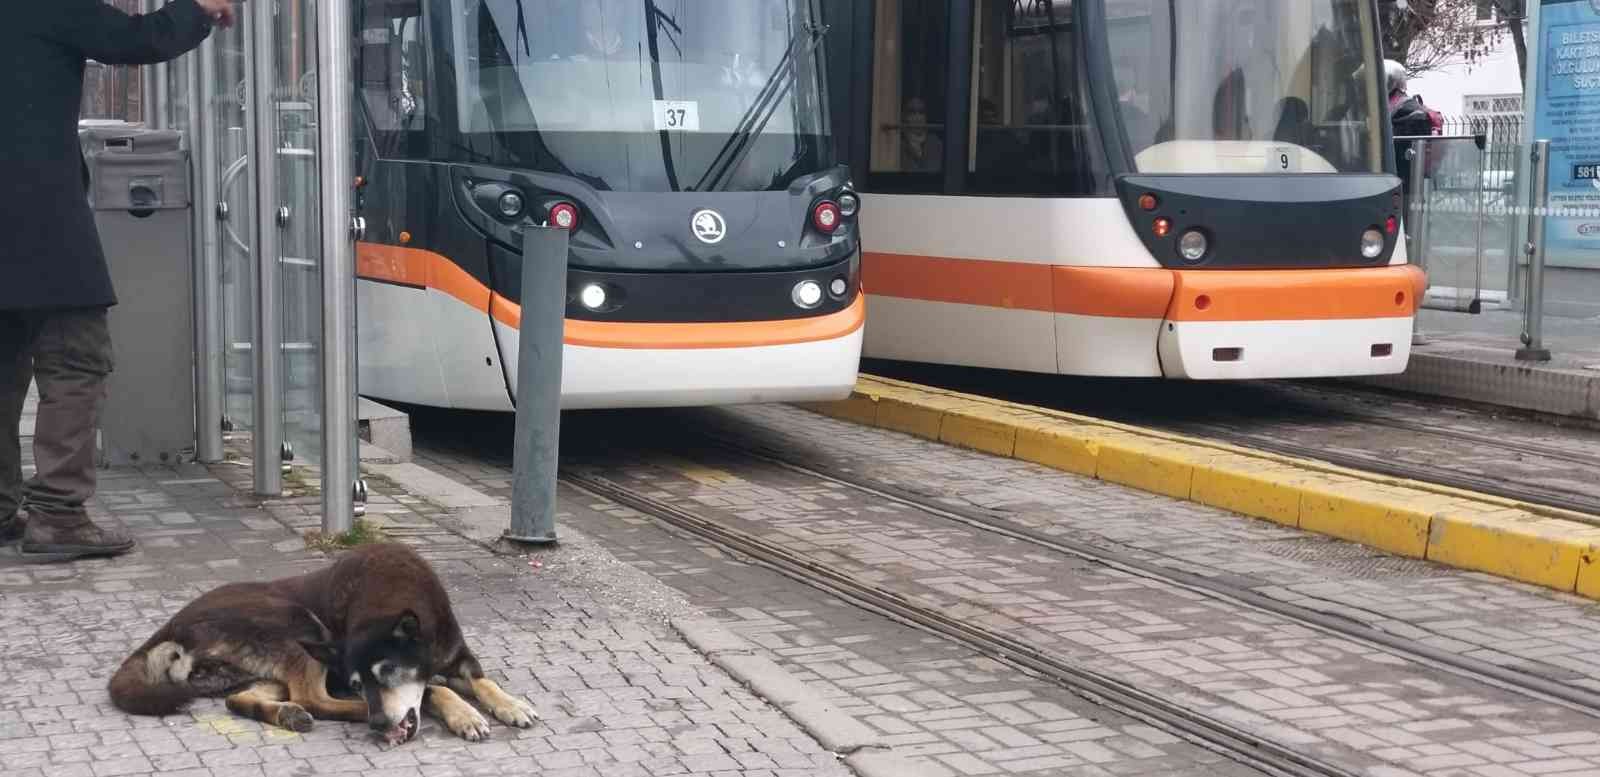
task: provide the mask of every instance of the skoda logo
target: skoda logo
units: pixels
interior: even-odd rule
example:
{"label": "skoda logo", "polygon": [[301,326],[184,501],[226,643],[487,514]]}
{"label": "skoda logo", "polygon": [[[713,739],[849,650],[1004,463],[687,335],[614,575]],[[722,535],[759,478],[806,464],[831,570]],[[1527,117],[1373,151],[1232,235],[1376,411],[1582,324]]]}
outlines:
{"label": "skoda logo", "polygon": [[726,235],[726,225],[722,216],[714,210],[704,209],[694,213],[691,219],[691,228],[696,238],[705,243],[710,244],[719,243]]}

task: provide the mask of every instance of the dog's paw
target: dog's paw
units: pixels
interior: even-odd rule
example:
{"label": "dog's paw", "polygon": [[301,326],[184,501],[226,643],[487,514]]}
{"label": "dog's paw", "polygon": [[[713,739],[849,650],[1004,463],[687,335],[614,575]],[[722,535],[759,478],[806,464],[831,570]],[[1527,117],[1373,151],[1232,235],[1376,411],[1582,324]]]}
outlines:
{"label": "dog's paw", "polygon": [[542,719],[533,706],[524,700],[505,694],[503,701],[494,707],[492,711],[499,720],[507,725],[522,728],[529,728],[537,721]]}
{"label": "dog's paw", "polygon": [[277,725],[282,728],[302,733],[312,730],[314,720],[310,714],[300,705],[290,702],[285,702],[278,708],[277,717]]}
{"label": "dog's paw", "polygon": [[455,734],[469,741],[476,742],[489,738],[491,732],[488,720],[476,709],[467,704],[454,705],[444,717],[446,726]]}

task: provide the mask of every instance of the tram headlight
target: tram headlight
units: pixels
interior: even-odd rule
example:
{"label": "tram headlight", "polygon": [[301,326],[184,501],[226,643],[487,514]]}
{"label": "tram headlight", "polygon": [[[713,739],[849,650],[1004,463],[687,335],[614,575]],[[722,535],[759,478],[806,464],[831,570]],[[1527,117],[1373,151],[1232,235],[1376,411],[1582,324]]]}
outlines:
{"label": "tram headlight", "polygon": [[498,207],[503,216],[507,218],[514,218],[520,215],[522,212],[524,204],[522,196],[518,192],[512,191],[506,191],[498,198]]}
{"label": "tram headlight", "polygon": [[853,217],[859,210],[860,203],[857,195],[848,192],[841,195],[838,199],[839,214],[845,217]]}
{"label": "tram headlight", "polygon": [[607,299],[607,293],[601,285],[594,283],[590,283],[583,287],[580,292],[579,298],[582,305],[592,311],[598,311],[606,305]]}
{"label": "tram headlight", "polygon": [[820,284],[812,280],[804,280],[794,286],[791,297],[794,304],[804,309],[809,309],[817,307],[823,299],[823,290]]}
{"label": "tram headlight", "polygon": [[848,280],[842,276],[833,278],[830,282],[829,289],[829,293],[836,298],[843,298],[848,290]]}
{"label": "tram headlight", "polygon": [[1191,262],[1197,262],[1204,258],[1209,248],[1208,241],[1204,233],[1197,229],[1192,229],[1185,232],[1180,239],[1178,248],[1181,257],[1185,260]]}
{"label": "tram headlight", "polygon": [[1369,228],[1362,234],[1360,247],[1362,255],[1368,259],[1374,259],[1381,255],[1384,248],[1385,240],[1384,234],[1375,228]]}

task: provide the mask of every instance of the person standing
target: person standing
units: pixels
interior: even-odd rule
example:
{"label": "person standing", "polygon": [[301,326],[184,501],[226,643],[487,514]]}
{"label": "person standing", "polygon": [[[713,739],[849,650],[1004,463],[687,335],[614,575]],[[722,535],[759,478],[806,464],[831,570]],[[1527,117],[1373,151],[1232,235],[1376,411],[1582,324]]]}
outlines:
{"label": "person standing", "polygon": [[[145,65],[171,61],[199,46],[215,26],[231,26],[235,16],[230,0],[174,0],[155,13],[132,16],[99,0],[29,0],[13,4],[0,31],[0,93],[11,106],[0,126],[0,213],[6,213],[9,234],[0,243],[0,545],[19,541],[22,555],[55,559],[126,554],[136,544],[126,532],[91,522],[84,506],[96,489],[96,427],[114,357],[106,312],[116,299],[88,200],[88,173],[77,131],[87,59],[113,65]],[[21,471],[20,418],[30,384],[37,381],[40,398],[34,441],[36,474],[24,484]]]}

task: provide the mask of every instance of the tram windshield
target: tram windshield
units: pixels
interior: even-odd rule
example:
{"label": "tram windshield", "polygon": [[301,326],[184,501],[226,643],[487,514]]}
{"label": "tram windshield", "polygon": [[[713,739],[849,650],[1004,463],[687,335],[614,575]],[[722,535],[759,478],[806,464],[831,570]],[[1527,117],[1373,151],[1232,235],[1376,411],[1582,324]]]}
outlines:
{"label": "tram windshield", "polygon": [[453,7],[451,68],[439,73],[454,80],[456,145],[476,161],[575,176],[604,191],[752,191],[777,189],[828,164],[831,152],[821,56],[823,32],[811,0],[437,0]]}
{"label": "tram windshield", "polygon": [[1356,0],[1105,0],[1116,104],[1138,171],[1150,173],[1374,173],[1383,171],[1382,123],[1387,116],[1375,71],[1379,65],[1371,2]]}

